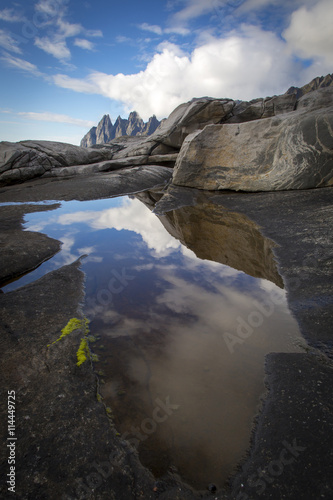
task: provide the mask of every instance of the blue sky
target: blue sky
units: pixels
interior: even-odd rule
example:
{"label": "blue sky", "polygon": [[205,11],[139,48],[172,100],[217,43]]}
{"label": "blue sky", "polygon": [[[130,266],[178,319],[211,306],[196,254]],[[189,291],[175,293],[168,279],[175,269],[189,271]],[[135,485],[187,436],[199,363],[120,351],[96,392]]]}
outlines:
{"label": "blue sky", "polygon": [[27,139],[42,139],[62,141],[78,144],[83,135],[107,112],[114,122],[118,115],[125,117],[135,108],[145,120],[154,113],[160,119],[167,116],[180,103],[205,95],[247,100],[252,98],[283,93],[290,85],[303,85],[314,77],[333,72],[333,0],[142,0],[106,1],[102,0],[28,0],[15,2],[0,0],[0,69],[1,73],[0,140],[17,141]]}

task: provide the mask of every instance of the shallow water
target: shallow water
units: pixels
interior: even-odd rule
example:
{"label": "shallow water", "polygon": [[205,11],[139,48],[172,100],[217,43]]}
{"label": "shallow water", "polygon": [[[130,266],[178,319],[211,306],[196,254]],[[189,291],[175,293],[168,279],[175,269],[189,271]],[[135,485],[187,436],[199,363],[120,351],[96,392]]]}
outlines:
{"label": "shallow water", "polygon": [[[249,446],[253,421],[264,393],[264,356],[270,352],[296,352],[302,343],[297,324],[289,311],[281,278],[278,274],[273,255],[273,243],[263,237],[255,224],[238,214],[227,214],[212,205],[198,206],[177,210],[160,219],[136,197],[121,197],[87,202],[63,202],[57,211],[26,214],[26,229],[43,232],[63,242],[62,251],[33,272],[3,288],[4,293],[32,281],[53,269],[72,262],[84,254],[82,268],[86,275],[86,295],[85,312],[90,321],[91,333],[100,338],[91,348],[100,356],[95,368],[101,375],[101,393],[107,406],[112,409],[116,427],[121,435],[139,449],[141,461],[159,477],[169,470],[176,471],[192,486],[203,490],[211,482],[220,487],[242,458]],[[154,201],[144,196],[142,200],[153,206]]]}

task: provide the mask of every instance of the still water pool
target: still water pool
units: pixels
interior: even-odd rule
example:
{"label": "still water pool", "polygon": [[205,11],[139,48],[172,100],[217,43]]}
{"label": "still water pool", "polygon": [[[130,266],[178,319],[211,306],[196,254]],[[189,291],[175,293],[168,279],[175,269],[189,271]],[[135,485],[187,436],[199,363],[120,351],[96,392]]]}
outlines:
{"label": "still water pool", "polygon": [[83,256],[82,269],[86,276],[84,313],[90,320],[90,332],[100,339],[91,346],[100,359],[94,365],[101,378],[100,390],[105,404],[111,408],[117,431],[138,449],[141,461],[158,477],[170,470],[176,471],[194,488],[205,489],[210,482],[222,486],[249,448],[254,419],[265,391],[264,378],[265,355],[270,352],[297,352],[302,343],[297,324],[289,311],[282,280],[278,273],[273,253],[274,244],[262,236],[255,224],[238,214],[225,213],[220,207],[209,205],[179,209],[160,217],[151,212],[155,200],[144,195],[83,202],[62,202],[60,207],[52,211],[26,214],[25,229],[44,233],[63,242],[61,251],[34,271],[3,288],[4,292],[15,289]]}

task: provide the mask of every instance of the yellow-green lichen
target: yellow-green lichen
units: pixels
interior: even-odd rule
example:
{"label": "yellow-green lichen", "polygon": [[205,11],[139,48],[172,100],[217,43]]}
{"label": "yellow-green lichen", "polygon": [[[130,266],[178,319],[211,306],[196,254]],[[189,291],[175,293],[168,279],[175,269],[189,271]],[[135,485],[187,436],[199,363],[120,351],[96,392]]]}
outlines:
{"label": "yellow-green lichen", "polygon": [[89,356],[89,349],[87,340],[85,337],[81,339],[80,345],[76,355],[77,357],[77,366],[79,366],[85,362]]}
{"label": "yellow-green lichen", "polygon": [[71,333],[75,330],[80,329],[83,333],[78,350],[76,354],[77,360],[77,366],[82,365],[88,358],[92,361],[98,361],[98,356],[90,351],[89,346],[89,342],[97,341],[95,337],[88,334],[90,333],[89,326],[89,320],[86,318],[81,319],[75,318],[71,318],[68,322],[66,326],[61,330],[61,334],[59,338],[47,346],[52,345],[59,341]]}
{"label": "yellow-green lichen", "polygon": [[82,322],[84,321],[76,318],[71,318],[68,322],[66,326],[61,330],[61,334],[59,338],[50,344],[48,344],[48,347],[58,342],[66,336],[73,332],[74,330],[79,329],[82,327]]}

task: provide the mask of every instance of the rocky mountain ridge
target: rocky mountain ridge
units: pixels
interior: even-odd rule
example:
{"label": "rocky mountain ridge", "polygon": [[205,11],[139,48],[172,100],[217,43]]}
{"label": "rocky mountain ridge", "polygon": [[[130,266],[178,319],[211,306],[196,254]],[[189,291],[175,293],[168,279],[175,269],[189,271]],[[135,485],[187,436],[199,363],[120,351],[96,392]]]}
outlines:
{"label": "rocky mountain ridge", "polygon": [[129,115],[128,119],[124,119],[119,116],[118,117],[113,125],[109,115],[109,114],[104,115],[96,127],[92,127],[82,139],[80,145],[82,147],[91,147],[97,144],[105,144],[116,138],[123,136],[147,136],[152,134],[161,123],[154,115],[145,123],[137,112],[133,111]]}

